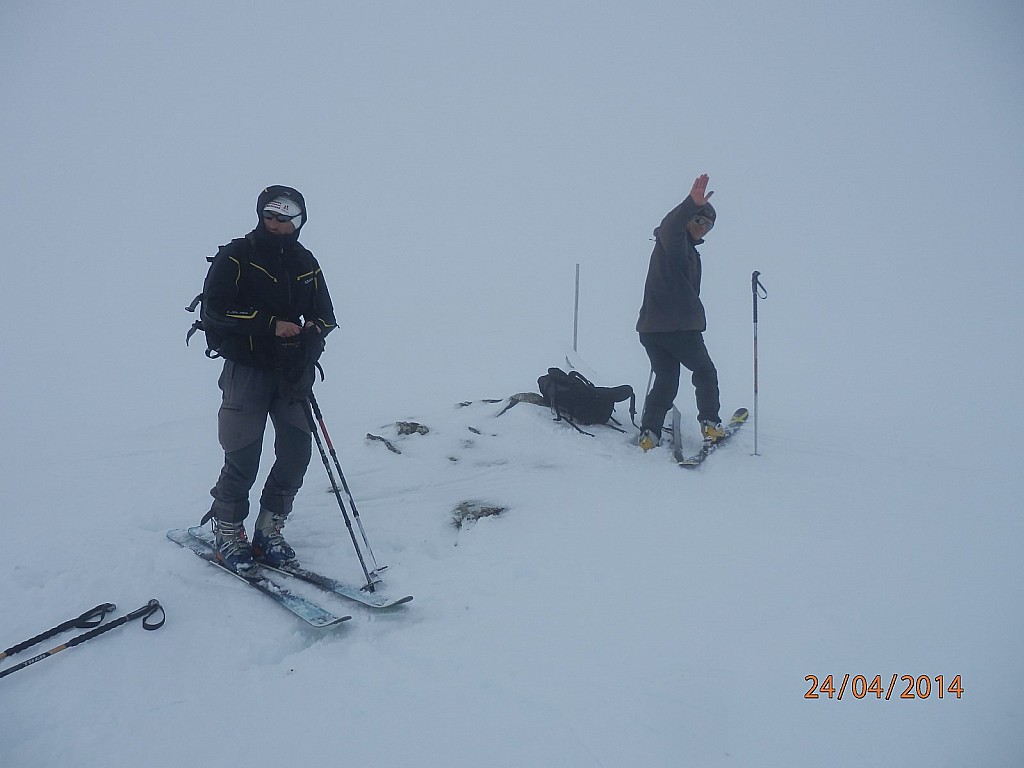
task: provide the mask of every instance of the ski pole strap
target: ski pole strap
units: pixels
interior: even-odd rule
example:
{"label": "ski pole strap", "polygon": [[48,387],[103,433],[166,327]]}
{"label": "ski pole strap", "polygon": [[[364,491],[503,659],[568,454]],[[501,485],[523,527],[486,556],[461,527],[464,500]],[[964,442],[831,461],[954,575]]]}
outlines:
{"label": "ski pole strap", "polygon": [[757,305],[758,299],[766,299],[768,294],[760,280],[760,271],[753,271],[751,281],[753,308],[753,320],[756,325],[757,321]]}
{"label": "ski pole strap", "polygon": [[117,607],[112,603],[103,603],[77,617],[64,622],[27,640],[15,645],[0,653],[0,660],[7,658],[69,629],[78,628],[86,629],[98,626],[103,620],[107,613],[114,611]]}
{"label": "ski pole strap", "polygon": [[768,294],[760,280],[760,272],[755,270],[752,274],[751,285],[752,283],[752,291],[755,298],[766,299]]}
{"label": "ski pole strap", "polygon": [[[69,640],[63,647],[69,648],[87,641],[137,618],[143,618],[142,625],[144,630],[151,631],[158,629],[163,626],[166,616],[163,608],[157,599],[151,599],[147,604],[134,611],[111,622]],[[159,612],[159,620],[151,619]]]}

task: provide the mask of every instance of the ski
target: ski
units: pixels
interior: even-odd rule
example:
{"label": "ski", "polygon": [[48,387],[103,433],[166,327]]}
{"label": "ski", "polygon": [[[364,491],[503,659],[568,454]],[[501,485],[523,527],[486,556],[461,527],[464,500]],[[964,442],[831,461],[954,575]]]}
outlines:
{"label": "ski", "polygon": [[686,456],[680,447],[675,447],[673,451],[674,457],[680,466],[691,468],[699,466],[714,452],[719,448],[734,434],[739,430],[748,419],[749,413],[746,408],[740,408],[735,411],[728,423],[724,425],[725,435],[715,443],[704,443],[698,453],[691,456]]}
{"label": "ski", "polygon": [[297,565],[291,565],[278,568],[261,564],[261,568],[266,568],[298,578],[340,596],[360,603],[365,606],[378,609],[391,608],[411,601],[414,596],[408,595],[397,598],[392,598],[349,585],[332,577],[326,576]]}
{"label": "ski", "polygon": [[[334,578],[326,576],[295,564],[279,567],[274,567],[261,563],[259,568],[292,576],[339,596],[358,602],[365,606],[378,609],[391,608],[411,601],[414,596],[408,595],[397,598],[392,598],[351,585]],[[188,534],[208,547],[211,543],[208,532],[199,526],[188,529]]]}
{"label": "ski", "polygon": [[165,534],[170,540],[191,551],[206,561],[266,595],[283,607],[312,626],[322,628],[338,624],[351,619],[349,615],[339,616],[310,600],[287,589],[263,576],[253,579],[248,579],[239,575],[217,561],[213,547],[206,541],[190,534],[188,530],[180,529],[172,529]]}

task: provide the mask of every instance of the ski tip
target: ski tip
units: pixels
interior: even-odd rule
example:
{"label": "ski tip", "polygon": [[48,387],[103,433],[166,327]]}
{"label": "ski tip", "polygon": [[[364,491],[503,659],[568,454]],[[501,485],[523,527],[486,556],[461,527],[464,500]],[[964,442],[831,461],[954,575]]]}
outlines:
{"label": "ski tip", "polygon": [[339,616],[325,611],[312,614],[304,614],[293,611],[293,613],[314,629],[325,629],[339,625],[352,619],[352,615],[347,615]]}
{"label": "ski tip", "polygon": [[681,450],[675,450],[673,456],[678,466],[691,468],[699,466],[703,457],[699,454],[688,456],[683,454]]}
{"label": "ski tip", "polygon": [[166,532],[166,537],[170,540],[176,543],[181,544],[190,537],[186,529],[171,529]]}
{"label": "ski tip", "polygon": [[745,422],[749,416],[749,412],[747,408],[738,408],[734,413],[730,420],[733,422]]}
{"label": "ski tip", "polygon": [[389,598],[382,598],[379,600],[368,599],[364,600],[358,600],[358,598],[352,598],[357,600],[367,607],[380,610],[385,610],[397,607],[405,604],[413,600],[413,596],[408,595],[393,599]]}

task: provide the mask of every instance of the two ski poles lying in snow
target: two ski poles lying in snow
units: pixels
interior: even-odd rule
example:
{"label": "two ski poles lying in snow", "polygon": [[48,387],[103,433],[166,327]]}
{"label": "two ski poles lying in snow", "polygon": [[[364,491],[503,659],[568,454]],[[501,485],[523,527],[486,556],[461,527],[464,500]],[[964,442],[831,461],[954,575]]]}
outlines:
{"label": "two ski poles lying in snow", "polygon": [[[382,581],[377,574],[388,566],[378,566],[371,548],[353,496],[346,480],[336,452],[332,444],[324,422],[322,413],[315,397],[310,390],[307,415],[312,433],[331,484],[332,491],[337,501],[367,582],[363,590],[374,593],[377,584]],[[325,440],[342,485],[348,498],[353,513],[350,517],[325,451],[320,436],[321,431]],[[358,526],[362,540],[373,566],[372,571],[368,567],[358,540],[355,535],[352,524],[353,518]]]}
{"label": "two ski poles lying in snow", "polygon": [[[72,647],[81,644],[130,621],[141,618],[143,629],[150,631],[160,628],[164,623],[166,617],[163,608],[156,599],[151,599],[146,605],[107,624],[101,624],[106,615],[117,608],[111,603],[101,604],[77,617],[64,622],[38,635],[15,645],[0,653],[0,661],[70,629],[81,628],[90,630],[32,658],[26,660],[13,667],[0,671],[1,678]],[[159,612],[159,619],[152,619]]]}

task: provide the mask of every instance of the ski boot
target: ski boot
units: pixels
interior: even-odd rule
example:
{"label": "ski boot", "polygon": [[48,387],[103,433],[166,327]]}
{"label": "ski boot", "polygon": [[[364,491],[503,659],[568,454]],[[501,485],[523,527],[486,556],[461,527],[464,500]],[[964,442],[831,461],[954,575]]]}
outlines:
{"label": "ski boot", "polygon": [[717,443],[725,437],[726,433],[720,421],[703,420],[701,423],[701,432],[703,440],[706,445],[713,445]]}
{"label": "ski boot", "polygon": [[272,567],[280,567],[297,564],[297,559],[295,551],[287,542],[281,533],[286,520],[286,516],[274,514],[264,508],[258,517],[252,543],[252,554],[256,560]]}
{"label": "ski boot", "polygon": [[650,430],[644,430],[640,437],[638,444],[641,449],[646,453],[656,447],[660,444],[660,437]]}
{"label": "ski boot", "polygon": [[216,520],[215,527],[215,548],[217,561],[243,578],[252,579],[259,577],[258,566],[252,557],[251,548],[242,523],[233,523],[220,520]]}

